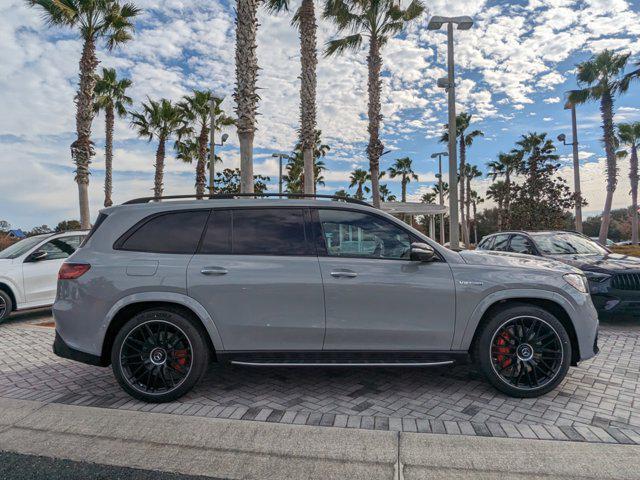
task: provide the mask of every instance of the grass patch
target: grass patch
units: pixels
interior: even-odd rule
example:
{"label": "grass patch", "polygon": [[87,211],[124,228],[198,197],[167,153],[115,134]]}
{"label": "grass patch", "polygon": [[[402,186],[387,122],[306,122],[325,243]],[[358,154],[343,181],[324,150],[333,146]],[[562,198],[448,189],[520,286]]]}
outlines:
{"label": "grass patch", "polygon": [[623,246],[613,246],[609,248],[615,253],[633,256],[640,257],[640,246],[630,245]]}

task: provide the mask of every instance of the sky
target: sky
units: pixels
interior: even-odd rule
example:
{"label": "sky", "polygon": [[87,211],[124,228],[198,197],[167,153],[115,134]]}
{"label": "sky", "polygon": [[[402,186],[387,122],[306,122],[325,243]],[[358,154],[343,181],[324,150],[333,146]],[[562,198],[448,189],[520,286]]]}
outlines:
{"label": "sky", "polygon": [[[471,30],[455,32],[457,110],[472,114],[472,128],[485,132],[468,151],[468,161],[486,172],[486,163],[512,148],[522,134],[546,131],[551,139],[564,132],[571,142],[570,112],[563,109],[565,92],[575,87],[575,65],[605,48],[632,53],[631,63],[640,62],[640,0],[580,0],[460,1],[426,0],[426,14],[383,47],[382,140],[389,153],[381,159],[384,170],[398,158],[409,156],[420,179],[409,184],[409,200],[416,200],[433,186],[438,167],[430,154],[447,149],[439,140],[447,115],[445,92],[436,86],[436,79],[446,75],[446,37],[444,31],[427,31],[430,15],[471,15],[476,23]],[[75,136],[75,98],[81,43],[74,31],[46,26],[39,12],[26,6],[25,0],[3,0],[0,4],[0,216],[15,227],[54,226],[61,220],[78,218],[77,193],[69,147]],[[235,12],[233,2],[216,0],[133,0],[143,11],[137,20],[133,41],[109,53],[102,44],[97,52],[101,67],[116,67],[119,76],[131,78],[135,110],[145,98],[178,100],[194,89],[209,89],[225,97],[224,110],[233,114]],[[277,191],[277,164],[272,152],[290,152],[296,142],[299,117],[299,38],[290,23],[292,12],[271,15],[263,9],[259,14],[258,48],[260,101],[255,146],[255,173],[270,176],[269,189]],[[320,51],[318,69],[318,127],[331,150],[325,159],[328,170],[319,193],[332,193],[349,185],[348,176],[355,167],[369,168],[365,152],[367,141],[366,50],[326,59]],[[116,120],[114,162],[114,203],[152,194],[155,145],[137,137],[126,118]],[[601,212],[605,191],[604,154],[598,104],[578,106],[578,122],[583,195],[587,198],[586,216]],[[92,127],[97,152],[91,167],[90,200],[93,219],[103,204],[104,158],[104,117],[98,115]],[[194,166],[177,161],[169,148],[165,174],[165,194],[186,194],[194,192]],[[629,92],[615,100],[615,122],[640,121],[640,82],[634,83]],[[629,205],[628,159],[620,162],[620,178],[614,200],[614,209]],[[239,167],[238,136],[230,129],[228,143],[218,151],[226,167]],[[557,146],[563,165],[559,173],[572,185],[571,147]],[[333,24],[319,19],[318,49],[336,35]],[[473,187],[483,196],[491,181],[483,177]],[[387,177],[384,181],[393,192],[399,195],[400,182]],[[292,0],[292,11],[300,2]],[[487,200],[482,207],[494,206]]]}

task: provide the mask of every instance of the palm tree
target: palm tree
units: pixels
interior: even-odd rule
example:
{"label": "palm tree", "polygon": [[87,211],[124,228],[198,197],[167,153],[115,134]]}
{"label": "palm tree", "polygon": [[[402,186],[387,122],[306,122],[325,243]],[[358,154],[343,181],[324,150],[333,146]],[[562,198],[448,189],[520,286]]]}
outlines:
{"label": "palm tree", "polygon": [[236,34],[235,57],[236,85],[234,93],[234,97],[236,104],[237,129],[240,146],[241,193],[254,193],[253,161],[253,143],[256,126],[256,114],[259,97],[257,90],[258,65],[256,52],[257,46],[256,38],[258,26],[257,11],[260,0],[236,0]]}
{"label": "palm tree", "polygon": [[487,190],[487,197],[494,199],[497,205],[498,211],[498,231],[501,231],[503,229],[504,203],[507,193],[507,187],[505,181],[499,180],[501,181],[496,181],[492,184],[491,184]]}
{"label": "palm tree", "polygon": [[505,153],[499,153],[498,160],[492,161],[486,165],[491,169],[488,175],[494,182],[499,177],[504,176],[504,180],[506,187],[506,195],[504,201],[505,225],[506,229],[510,227],[510,209],[511,197],[513,186],[511,178],[518,170],[522,162],[522,156],[521,152],[515,150],[507,154]]}
{"label": "palm tree", "polygon": [[473,215],[473,220],[474,240],[474,244],[477,245],[478,241],[478,237],[477,220],[476,222],[477,214],[477,205],[483,203],[484,203],[484,198],[480,197],[476,191],[471,191],[471,200]]}
{"label": "palm tree", "polygon": [[156,199],[162,197],[163,187],[164,164],[166,152],[166,143],[172,135],[176,134],[184,124],[180,109],[165,98],[158,101],[148,99],[146,103],[142,102],[142,112],[131,112],[132,119],[131,124],[137,131],[140,137],[147,137],[149,142],[155,138],[158,142],[158,146],[156,152],[155,175],[154,180],[154,196]]}
{"label": "palm tree", "polygon": [[[294,147],[293,156],[289,158],[287,167],[288,173],[284,178],[287,183],[287,188],[289,192],[307,193],[305,186],[306,176],[304,172],[304,167],[305,169],[303,143],[301,139]],[[326,169],[325,162],[319,159],[325,157],[330,150],[330,146],[322,143],[321,134],[323,133],[319,130],[315,130],[312,151],[314,175],[313,176],[313,187],[310,193],[316,193],[317,185],[324,185],[324,178],[322,174]]]}
{"label": "palm tree", "polygon": [[617,184],[617,177],[618,171],[615,150],[615,134],[613,120],[613,112],[614,96],[623,93],[629,88],[630,76],[623,76],[623,72],[630,54],[617,54],[610,50],[605,50],[577,66],[577,81],[580,89],[568,92],[568,100],[574,104],[582,104],[588,101],[599,101],[602,121],[603,137],[607,162],[607,191],[599,234],[599,242],[604,243],[608,235],[613,197]]}
{"label": "palm tree", "polygon": [[379,175],[379,161],[384,149],[383,144],[380,139],[381,105],[381,77],[382,61],[381,50],[390,38],[402,31],[406,24],[418,18],[424,12],[424,7],[420,0],[412,0],[406,9],[401,9],[397,0],[328,0],[325,5],[323,16],[336,24],[338,33],[348,32],[351,33],[341,38],[332,40],[327,44],[326,55],[341,54],[349,50],[358,51],[366,37],[369,41],[367,61],[368,67],[368,127],[369,139],[367,150],[370,166],[370,173],[372,180],[373,207],[380,208]]}
{"label": "palm tree", "polygon": [[391,178],[401,177],[401,201],[406,203],[407,197],[407,185],[412,179],[417,181],[418,177],[412,169],[412,160],[408,157],[402,157],[404,158],[397,159],[393,165],[387,169],[390,177]]}
{"label": "palm tree", "polygon": [[126,78],[118,80],[115,69],[111,69],[103,68],[102,76],[97,76],[94,94],[94,111],[97,113],[101,111],[105,111],[105,178],[104,189],[105,195],[104,206],[108,207],[112,205],[112,173],[113,151],[113,138],[115,115],[116,113],[121,119],[127,115],[127,106],[132,105],[132,99],[126,95],[126,89],[130,87],[132,83],[131,80]]}
{"label": "palm tree", "polygon": [[[283,179],[286,183],[286,191],[292,193],[304,193],[304,188],[306,177],[304,174],[304,161],[302,153],[299,151],[290,156],[286,166],[287,174],[283,176]],[[325,163],[321,160],[314,161],[314,187],[312,193],[316,193],[317,187],[318,185],[323,186],[325,185],[323,173],[326,169]]]}
{"label": "palm tree", "polygon": [[[466,161],[466,149],[472,145],[475,138],[484,135],[482,131],[478,130],[474,130],[469,133],[466,132],[471,122],[472,115],[462,111],[456,118],[456,134],[459,144],[459,172],[464,176]],[[465,217],[465,181],[459,181],[459,191],[460,217],[462,228],[463,240],[468,249],[469,245],[469,234]],[[448,124],[445,124],[444,129],[445,131],[441,137],[440,141],[447,144],[449,140]]]}
{"label": "palm tree", "polygon": [[354,196],[356,199],[363,200],[364,198],[364,192],[368,192],[369,188],[365,184],[371,179],[370,174],[365,170],[360,168],[356,168],[350,175],[350,181],[349,188],[357,187],[356,192]]}
{"label": "palm tree", "polygon": [[640,146],[640,122],[618,124],[618,135],[620,142],[629,146],[630,152],[630,170],[629,175],[631,186],[632,208],[632,244],[638,245],[639,212],[638,214],[638,184],[639,180],[638,163],[638,149]]}
{"label": "palm tree", "polygon": [[385,184],[380,184],[379,187],[381,199],[381,202],[393,202],[397,201],[397,199],[396,195],[391,193],[387,185]]}
{"label": "palm tree", "polygon": [[121,4],[116,0],[25,0],[28,6],[38,8],[42,11],[44,18],[50,25],[74,28],[78,30],[83,41],[83,47],[79,65],[79,84],[75,99],[76,107],[76,139],[71,145],[71,155],[76,166],[75,177],[79,194],[80,219],[83,230],[90,227],[90,216],[88,196],[89,168],[92,158],[95,153],[91,136],[91,129],[94,116],[93,99],[96,80],[95,71],[99,62],[96,56],[96,42],[102,38],[109,50],[131,39],[134,27],[133,19],[140,11],[131,3]]}
{"label": "palm tree", "polygon": [[471,216],[470,218],[472,200],[471,193],[472,195],[471,185],[471,181],[482,176],[482,172],[478,168],[476,165],[467,164],[466,166],[464,179],[466,179],[466,217],[468,229],[470,229],[471,223]]}
{"label": "palm tree", "polygon": [[[304,193],[310,194],[315,193],[315,185],[314,148],[316,125],[317,47],[316,33],[317,29],[314,0],[302,0],[301,5],[294,15],[292,25],[298,28],[300,39],[301,82],[300,89],[300,139],[304,168],[304,185],[310,186],[304,188]],[[268,0],[267,6],[273,13],[289,9],[289,0]]]}
{"label": "palm tree", "polygon": [[211,120],[211,103],[214,102],[215,114],[215,130],[220,130],[224,127],[234,125],[236,121],[224,112],[221,107],[223,99],[216,97],[209,91],[194,90],[192,94],[184,96],[182,101],[176,105],[179,110],[184,123],[178,131],[178,139],[176,143],[177,157],[182,160],[191,163],[195,158],[196,162],[196,179],[195,186],[197,198],[202,198],[205,192],[206,184],[206,169],[209,147],[209,139]]}

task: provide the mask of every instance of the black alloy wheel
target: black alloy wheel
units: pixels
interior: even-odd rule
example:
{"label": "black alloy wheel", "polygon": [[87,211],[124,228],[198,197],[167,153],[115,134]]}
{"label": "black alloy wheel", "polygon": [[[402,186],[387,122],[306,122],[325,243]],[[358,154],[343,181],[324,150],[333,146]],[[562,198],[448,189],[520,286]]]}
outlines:
{"label": "black alloy wheel", "polygon": [[564,326],[553,314],[537,306],[522,304],[516,304],[496,312],[484,327],[476,344],[475,355],[480,369],[494,387],[511,396],[524,398],[540,396],[554,389],[565,377],[569,368],[572,354],[570,338]]}
{"label": "black alloy wheel", "polygon": [[142,312],[129,321],[117,335],[112,352],[112,366],[115,375],[121,386],[131,395],[141,400],[160,403],[175,400],[190,390],[203,374],[208,363],[208,349],[203,337],[206,333],[195,322],[181,312],[163,309]]}
{"label": "black alloy wheel", "polygon": [[516,388],[534,389],[544,386],[556,377],[562,366],[563,350],[561,339],[556,331],[546,322],[540,318],[523,316],[508,320],[494,333],[491,345],[491,361],[495,372],[504,382]]}

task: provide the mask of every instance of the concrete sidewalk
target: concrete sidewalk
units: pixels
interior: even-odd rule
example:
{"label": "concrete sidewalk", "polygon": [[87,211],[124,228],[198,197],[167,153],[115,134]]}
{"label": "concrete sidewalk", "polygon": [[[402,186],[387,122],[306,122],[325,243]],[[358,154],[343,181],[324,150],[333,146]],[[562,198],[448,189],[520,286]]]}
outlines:
{"label": "concrete sidewalk", "polygon": [[0,450],[110,465],[234,479],[406,479],[495,479],[507,477],[513,479],[560,478],[637,479],[640,468],[640,446],[459,436],[288,425],[167,415],[4,399],[0,399]]}

